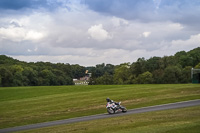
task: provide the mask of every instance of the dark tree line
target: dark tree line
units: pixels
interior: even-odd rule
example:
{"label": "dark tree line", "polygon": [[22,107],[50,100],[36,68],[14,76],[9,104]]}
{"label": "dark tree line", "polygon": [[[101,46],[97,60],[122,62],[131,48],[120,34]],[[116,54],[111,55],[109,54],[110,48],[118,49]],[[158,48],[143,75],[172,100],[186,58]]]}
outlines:
{"label": "dark tree line", "polygon": [[200,47],[199,47],[187,52],[183,51],[177,52],[174,56],[154,57],[149,58],[151,59],[139,58],[135,63],[134,61],[131,65],[130,63],[126,63],[115,66],[109,64],[105,65],[105,63],[101,64],[95,66],[97,67],[89,68],[90,72],[92,72],[92,77],[90,81],[90,84],[148,84],[155,83],[153,84],[176,83],[191,83],[191,68],[200,68]]}
{"label": "dark tree line", "polygon": [[61,85],[74,85],[73,78],[77,78],[82,77],[85,75],[85,67],[77,65],[73,65],[61,63],[54,64],[49,62],[42,62],[32,63],[34,62],[29,63],[23,62],[4,55],[0,55],[0,86],[5,86],[3,87],[10,86],[40,86]]}
{"label": "dark tree line", "polygon": [[104,63],[96,65],[95,67],[85,67],[78,65],[73,65],[61,63],[53,64],[55,63],[45,62],[29,63],[20,61],[4,55],[0,55],[0,86],[38,86],[61,85],[74,85],[73,78],[79,79],[81,77],[85,76],[85,71],[87,70],[93,75],[90,79],[90,84],[148,84],[155,83],[153,84],[176,83],[191,83],[191,68],[200,68],[200,47],[199,47],[188,52],[183,51],[177,52],[174,56],[154,57],[149,58],[151,59],[139,58],[136,62],[130,63],[124,63],[119,65],[105,64]]}

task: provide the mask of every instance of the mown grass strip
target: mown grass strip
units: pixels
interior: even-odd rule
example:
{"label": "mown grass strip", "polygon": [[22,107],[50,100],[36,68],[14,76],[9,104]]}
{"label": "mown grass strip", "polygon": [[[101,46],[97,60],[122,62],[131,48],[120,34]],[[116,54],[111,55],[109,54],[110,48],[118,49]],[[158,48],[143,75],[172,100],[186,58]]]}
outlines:
{"label": "mown grass strip", "polygon": [[20,133],[32,133],[36,132],[49,133],[56,133],[54,132],[64,133],[68,132],[73,133],[124,133],[180,133],[198,133],[200,130],[200,106],[195,106],[193,107],[192,107],[177,109],[161,111],[152,112],[132,115],[103,119],[84,122],[83,122],[72,124],[55,126],[51,127],[44,128],[25,131],[17,132]]}

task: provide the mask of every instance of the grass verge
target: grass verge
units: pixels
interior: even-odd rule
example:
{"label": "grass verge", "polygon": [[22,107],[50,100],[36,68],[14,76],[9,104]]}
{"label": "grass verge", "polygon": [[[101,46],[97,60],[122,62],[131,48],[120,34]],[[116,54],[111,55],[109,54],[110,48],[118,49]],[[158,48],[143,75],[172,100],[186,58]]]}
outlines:
{"label": "grass verge", "polygon": [[37,123],[56,120],[90,115],[104,113],[106,112],[105,106],[106,102],[106,97],[109,97],[114,100],[118,101],[122,101],[122,105],[126,106],[129,109],[142,107],[163,104],[176,102],[189,100],[200,99],[200,86],[197,84],[172,84],[154,85],[108,85],[86,86],[58,86],[18,87],[12,87],[8,88],[0,87],[0,128],[4,128]]}
{"label": "grass verge", "polygon": [[19,132],[20,133],[33,133],[37,132],[48,133],[64,133],[68,132],[73,133],[123,133],[175,133],[198,133],[200,130],[200,106],[194,106],[196,107],[192,107],[177,109],[162,111],[151,112],[147,113],[137,114],[131,115],[105,119],[89,121],[87,122],[82,122],[73,124],[63,125],[51,127],[32,130]]}

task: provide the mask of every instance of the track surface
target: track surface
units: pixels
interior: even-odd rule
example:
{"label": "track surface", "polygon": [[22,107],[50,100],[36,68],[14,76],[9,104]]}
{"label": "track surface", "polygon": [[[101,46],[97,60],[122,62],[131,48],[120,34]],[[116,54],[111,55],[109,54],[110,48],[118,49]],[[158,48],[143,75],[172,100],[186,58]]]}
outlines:
{"label": "track surface", "polygon": [[119,116],[131,114],[135,114],[147,112],[156,111],[172,109],[183,108],[185,107],[196,106],[200,105],[200,99],[196,100],[194,100],[181,102],[166,104],[154,106],[151,106],[142,108],[132,109],[127,111],[129,112],[125,113],[119,113],[111,115],[107,114],[103,114],[88,116],[75,118],[69,119],[60,120],[48,122],[35,124],[28,125],[15,127],[8,128],[2,129],[0,129],[0,133],[5,133],[19,131],[24,130],[28,130],[33,129],[46,127],[58,125],[64,124],[68,124],[78,122],[93,120],[97,119],[101,119],[106,118]]}

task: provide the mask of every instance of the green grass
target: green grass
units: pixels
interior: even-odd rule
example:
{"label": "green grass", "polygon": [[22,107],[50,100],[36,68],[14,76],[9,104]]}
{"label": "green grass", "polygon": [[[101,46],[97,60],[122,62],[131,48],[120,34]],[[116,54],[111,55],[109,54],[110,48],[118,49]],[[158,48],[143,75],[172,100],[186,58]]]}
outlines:
{"label": "green grass", "polygon": [[162,104],[196,99],[200,99],[200,86],[197,84],[177,84],[173,85],[169,84],[164,84],[162,85],[109,85],[87,86],[56,86],[40,87],[42,86],[34,87],[10,87],[6,88],[2,87],[0,89],[0,128],[4,128],[23,125],[43,122],[76,117],[97,114],[106,112],[105,106],[106,102],[105,100],[107,96],[117,101],[122,101],[122,105],[126,106],[129,109]]}
{"label": "green grass", "polygon": [[75,124],[62,125],[31,130],[19,132],[22,133],[32,133],[36,132],[49,133],[64,133],[68,132],[73,133],[124,133],[177,133],[199,133],[200,129],[200,106],[194,106],[196,107],[192,107],[177,109],[163,111],[159,111],[139,114],[129,115],[118,117],[103,119],[84,122],[75,123]]}

